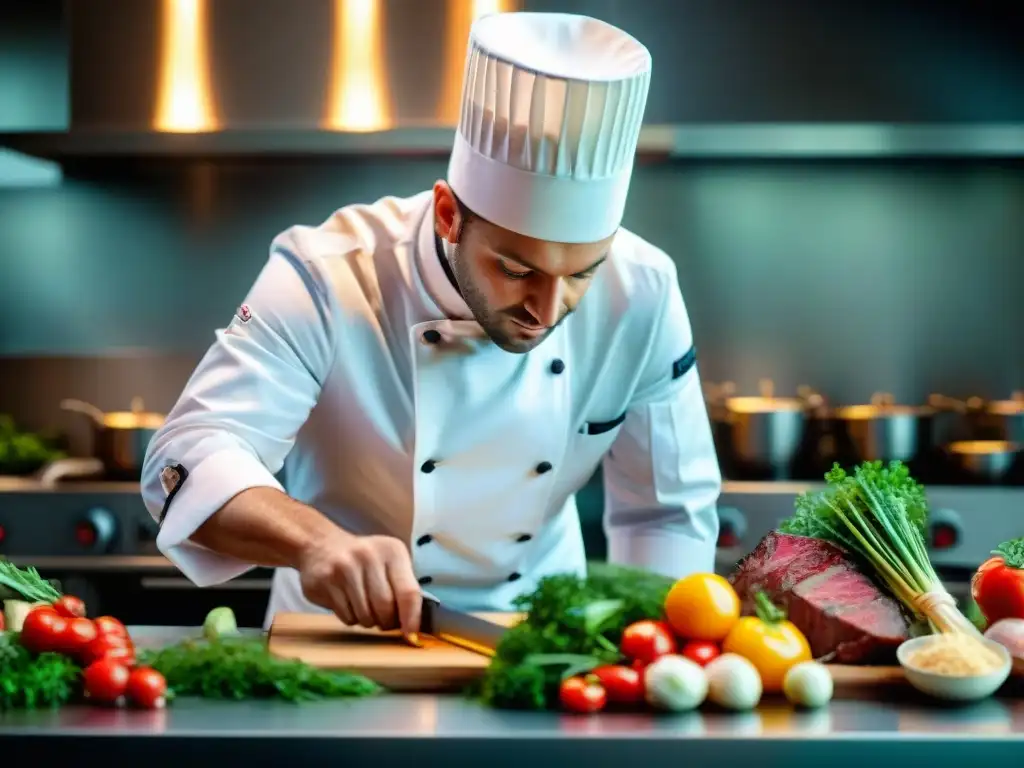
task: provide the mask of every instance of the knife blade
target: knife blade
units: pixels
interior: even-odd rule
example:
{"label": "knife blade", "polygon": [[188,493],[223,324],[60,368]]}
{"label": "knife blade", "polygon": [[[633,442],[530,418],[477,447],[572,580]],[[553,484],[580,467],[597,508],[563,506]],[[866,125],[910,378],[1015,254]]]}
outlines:
{"label": "knife blade", "polygon": [[424,595],[421,622],[421,633],[430,635],[440,640],[479,654],[493,657],[500,641],[508,628],[464,612],[449,608],[431,596]]}

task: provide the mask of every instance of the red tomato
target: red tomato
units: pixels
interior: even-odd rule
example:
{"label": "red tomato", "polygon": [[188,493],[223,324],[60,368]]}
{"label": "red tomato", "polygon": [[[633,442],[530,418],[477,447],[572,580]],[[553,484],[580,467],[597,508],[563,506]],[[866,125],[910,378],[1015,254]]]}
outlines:
{"label": "red tomato", "polygon": [[594,679],[574,677],[565,680],[561,683],[559,695],[563,708],[571,712],[583,714],[597,712],[604,708],[607,702],[607,695],[605,689]]}
{"label": "red tomato", "polygon": [[104,659],[113,659],[129,667],[135,666],[135,650],[128,639],[116,636],[105,635],[99,635],[83,648],[79,654],[83,664],[88,665]]}
{"label": "red tomato", "polygon": [[664,622],[644,620],[630,625],[624,630],[620,645],[622,653],[630,659],[648,664],[659,657],[676,652],[676,644],[672,631]]}
{"label": "red tomato", "polygon": [[5,621],[4,616],[2,612],[0,612],[0,632],[6,631],[5,630]]}
{"label": "red tomato", "polygon": [[644,697],[643,673],[632,667],[617,665],[606,665],[594,669],[591,674],[597,679],[606,692],[608,701],[613,703],[624,704],[632,704],[642,702]]}
{"label": "red tomato", "polygon": [[67,620],[66,626],[61,638],[61,649],[66,653],[73,655],[78,655],[93,641],[99,636],[93,621],[83,617],[78,617]]}
{"label": "red tomato", "polygon": [[164,706],[166,701],[165,697],[167,689],[166,679],[158,672],[150,667],[138,667],[130,673],[127,688],[127,696],[132,703],[138,706],[149,709],[160,708]]}
{"label": "red tomato", "polygon": [[721,654],[720,649],[716,643],[708,641],[690,641],[684,645],[679,654],[687,658],[704,667],[709,662]]}
{"label": "red tomato", "polygon": [[1000,547],[999,553],[985,561],[973,576],[971,583],[972,597],[982,613],[990,624],[1005,618],[1024,618],[1024,570],[1020,555],[1024,547],[1024,543],[1019,545],[1015,542],[1008,542]]}
{"label": "red tomato", "polygon": [[84,603],[81,599],[69,595],[65,595],[57,600],[53,605],[54,610],[60,615],[68,619],[72,619],[86,616],[86,608]]}
{"label": "red tomato", "polygon": [[126,627],[118,620],[109,616],[101,616],[94,620],[98,631],[101,636],[112,635],[128,637],[128,633]]}
{"label": "red tomato", "polygon": [[130,678],[130,673],[128,667],[113,659],[108,658],[94,662],[85,668],[83,675],[84,688],[87,697],[94,701],[102,703],[112,703],[124,695]]}
{"label": "red tomato", "polygon": [[28,650],[37,653],[61,650],[62,639],[67,626],[67,620],[51,608],[47,606],[33,609],[27,616],[22,627],[21,642]]}

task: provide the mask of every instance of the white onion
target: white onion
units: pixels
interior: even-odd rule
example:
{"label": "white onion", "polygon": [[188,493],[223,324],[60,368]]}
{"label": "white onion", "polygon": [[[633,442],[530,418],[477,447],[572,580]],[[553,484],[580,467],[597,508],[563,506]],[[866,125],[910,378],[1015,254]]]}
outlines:
{"label": "white onion", "polygon": [[819,662],[811,661],[804,661],[790,668],[785,675],[783,682],[783,691],[786,697],[793,705],[809,708],[815,708],[823,706],[831,700],[834,692],[834,682],[828,669]]}
{"label": "white onion", "polygon": [[762,680],[755,666],[746,658],[734,653],[726,653],[712,660],[705,668],[709,683],[708,699],[721,707],[738,711],[752,710],[759,703],[763,690]]}
{"label": "white onion", "polygon": [[1006,618],[995,622],[984,633],[985,638],[995,641],[1006,648],[1014,658],[1024,658],[1024,618]]}
{"label": "white onion", "polygon": [[646,667],[644,673],[646,701],[657,708],[678,712],[692,710],[701,705],[706,698],[708,690],[708,680],[703,668],[691,660],[675,655],[667,655],[661,657]]}

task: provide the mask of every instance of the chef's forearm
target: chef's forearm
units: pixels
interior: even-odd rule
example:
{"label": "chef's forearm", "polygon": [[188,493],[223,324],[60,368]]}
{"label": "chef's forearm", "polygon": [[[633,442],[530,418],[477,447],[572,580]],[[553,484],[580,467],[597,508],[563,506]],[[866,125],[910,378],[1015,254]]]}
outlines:
{"label": "chef's forearm", "polygon": [[291,498],[277,489],[265,487],[255,487],[243,491],[230,500],[197,529],[191,538],[196,543],[216,552],[247,562],[267,567],[296,567],[303,554],[311,545],[339,532],[338,527],[317,510]]}

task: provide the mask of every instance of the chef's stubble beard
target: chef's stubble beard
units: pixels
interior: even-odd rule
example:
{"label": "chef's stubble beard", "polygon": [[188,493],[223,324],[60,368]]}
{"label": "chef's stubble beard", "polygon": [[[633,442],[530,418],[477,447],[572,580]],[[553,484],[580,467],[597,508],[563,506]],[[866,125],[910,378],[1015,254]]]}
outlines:
{"label": "chef's stubble beard", "polygon": [[[462,245],[460,241],[452,247],[450,257],[451,266],[459,290],[476,320],[491,340],[502,349],[508,352],[521,354],[531,350],[547,337],[551,330],[534,343],[526,345],[518,343],[501,330],[501,313],[490,308],[486,300],[465,268],[465,263]],[[463,237],[466,232],[463,227]]]}

